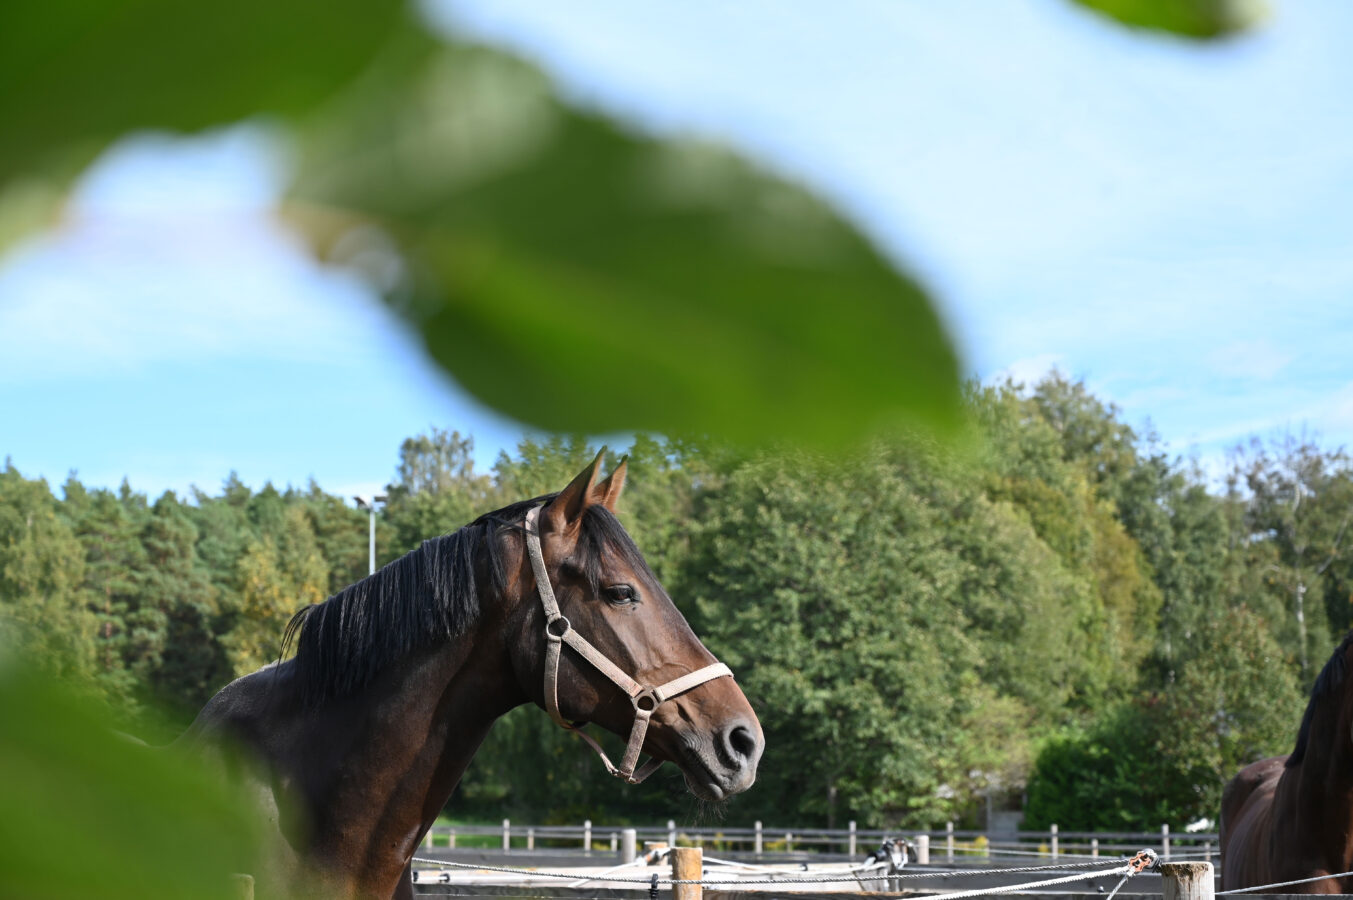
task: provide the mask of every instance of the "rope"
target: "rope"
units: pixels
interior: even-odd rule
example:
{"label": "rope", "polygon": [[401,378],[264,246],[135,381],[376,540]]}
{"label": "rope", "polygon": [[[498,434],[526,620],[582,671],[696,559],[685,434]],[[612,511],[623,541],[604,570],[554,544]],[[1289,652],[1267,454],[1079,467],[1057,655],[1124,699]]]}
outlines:
{"label": "rope", "polygon": [[[852,871],[837,871],[815,875],[786,875],[764,879],[733,878],[729,879],[678,879],[659,877],[636,878],[601,874],[587,877],[585,881],[650,885],[654,878],[662,885],[695,884],[710,886],[724,886],[732,884],[761,885],[786,884],[823,884],[850,880]],[[1089,868],[1097,863],[1035,866],[1015,868],[917,872],[875,876],[867,880],[893,879],[902,880],[948,876],[989,875]],[[412,857],[412,862],[441,867],[510,874],[528,877],[565,879],[575,881],[579,880],[579,872],[565,873]],[[1128,872],[1135,874],[1130,866],[1124,863],[1112,868],[1094,872],[1082,872],[1047,881],[938,896],[929,900],[947,900],[987,893],[1000,893]],[[865,871],[869,866],[863,866],[853,871]]]}
{"label": "rope", "polygon": [[1107,875],[1118,874],[1124,875],[1124,881],[1135,873],[1129,865],[1124,865],[1092,873],[1078,873],[1053,879],[996,887],[949,893],[931,896],[926,900],[958,900],[964,898],[1006,893],[1056,885]]}
{"label": "rope", "polygon": [[[758,879],[733,878],[727,879],[676,879],[656,876],[636,878],[602,874],[586,877],[585,881],[651,885],[655,877],[658,883],[664,885],[692,885],[721,886],[735,884],[750,884],[763,885],[793,883],[815,884],[832,883],[850,880],[847,871],[815,876],[802,876],[786,875],[778,878]],[[476,864],[457,863],[414,857],[411,862],[445,867],[512,874],[530,877],[567,879],[575,881],[579,880],[579,872],[563,873]]]}
{"label": "rope", "polygon": [[1353,871],[1282,882],[1216,892],[1215,896],[1228,895],[1279,887],[1308,883],[1330,879],[1353,876]]}

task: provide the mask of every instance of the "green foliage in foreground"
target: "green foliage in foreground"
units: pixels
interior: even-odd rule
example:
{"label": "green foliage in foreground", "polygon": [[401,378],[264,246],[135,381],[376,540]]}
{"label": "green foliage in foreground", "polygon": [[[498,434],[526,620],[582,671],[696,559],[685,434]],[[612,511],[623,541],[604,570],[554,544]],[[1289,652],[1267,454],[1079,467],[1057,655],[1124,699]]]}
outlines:
{"label": "green foliage in foreground", "polygon": [[0,763],[5,782],[0,794],[0,895],[38,900],[61,897],[140,898],[150,897],[227,898],[240,896],[230,879],[233,873],[255,871],[261,829],[242,799],[196,761],[179,757],[170,749],[152,749],[114,733],[105,711],[9,654],[0,660]]}
{"label": "green foliage in foreground", "polygon": [[[706,444],[636,437],[621,515],[661,580],[714,652],[733,666],[770,739],[758,787],[726,805],[727,819],[915,826],[973,818],[986,803],[1016,804],[1027,791],[1030,823],[1127,828],[1215,816],[1221,783],[1244,763],[1290,749],[1301,710],[1300,692],[1349,622],[1353,562],[1347,524],[1353,473],[1345,456],[1293,440],[1241,450],[1219,492],[1186,465],[1168,461],[1081,385],[1053,376],[1028,389],[1005,385],[968,392],[978,451],[963,453],[918,439],[885,443],[829,459],[797,451],[753,456]],[[10,466],[0,474],[0,610],[8,633],[41,656],[52,672],[103,697],[127,729],[167,739],[226,681],[276,658],[284,625],[296,610],[365,575],[367,518],[318,487],[252,490],[231,476],[216,495],[144,497],[125,485],[116,492],[66,482],[63,500]],[[514,711],[495,728],[452,803],[456,815],[538,821],[631,820],[694,814],[672,767],[637,789],[608,778],[592,756],[532,706]],[[377,535],[381,563],[494,507],[561,487],[594,453],[580,437],[525,441],[486,472],[475,470],[468,437],[435,430],[404,442]]]}

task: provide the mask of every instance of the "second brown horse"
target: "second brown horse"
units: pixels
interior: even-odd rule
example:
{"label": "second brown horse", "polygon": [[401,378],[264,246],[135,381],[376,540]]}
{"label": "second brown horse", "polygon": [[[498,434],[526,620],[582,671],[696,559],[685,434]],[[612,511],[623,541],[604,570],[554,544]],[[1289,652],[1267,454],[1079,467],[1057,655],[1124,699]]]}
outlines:
{"label": "second brown horse", "polygon": [[[1315,681],[1292,754],[1261,760],[1244,769],[1228,783],[1223,796],[1220,829],[1223,858],[1222,888],[1229,890],[1345,873],[1353,870],[1353,682],[1348,677],[1353,639],[1352,632],[1340,644]],[[1353,891],[1353,876],[1322,879],[1280,889],[1284,893],[1338,894]]]}

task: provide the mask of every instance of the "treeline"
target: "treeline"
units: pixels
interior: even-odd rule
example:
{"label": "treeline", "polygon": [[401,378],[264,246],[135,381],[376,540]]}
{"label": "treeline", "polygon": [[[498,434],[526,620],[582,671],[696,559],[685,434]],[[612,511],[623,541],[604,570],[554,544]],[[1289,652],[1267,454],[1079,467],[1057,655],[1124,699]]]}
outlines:
{"label": "treeline", "polygon": [[[789,453],[750,455],[707,444],[636,437],[621,515],[669,591],[713,651],[732,666],[762,720],[769,741],[758,785],[723,811],[728,820],[889,826],[975,820],[986,807],[1023,808],[1030,827],[1056,822],[1065,828],[1146,828],[1216,816],[1222,783],[1245,762],[1291,749],[1307,686],[1353,618],[1353,553],[1349,552],[1353,471],[1346,456],[1293,437],[1237,449],[1221,482],[1168,455],[1080,385],[1053,374],[1035,386],[971,387],[968,399],[977,438],[966,450],[913,441],[879,443],[844,460]],[[318,487],[251,490],[232,475],[217,495],[145,497],[124,483],[118,491],[86,488],[73,476],[55,493],[8,464],[0,477],[0,615],[9,634],[116,708],[140,733],[167,738],[223,683],[274,659],[288,618],[366,573],[367,515]],[[452,802],[458,813],[540,821],[694,815],[674,768],[638,788],[620,785],[539,710],[517,710],[497,725]],[[475,471],[469,437],[435,430],[404,442],[376,537],[382,563],[497,506],[562,487],[594,453],[580,437],[523,442],[486,472]]]}

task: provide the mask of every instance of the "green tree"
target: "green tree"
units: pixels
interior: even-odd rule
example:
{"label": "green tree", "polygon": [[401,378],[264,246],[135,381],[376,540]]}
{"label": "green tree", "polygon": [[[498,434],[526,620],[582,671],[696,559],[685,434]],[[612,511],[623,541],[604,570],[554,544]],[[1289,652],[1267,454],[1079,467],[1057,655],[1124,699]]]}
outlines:
{"label": "green tree", "polygon": [[387,541],[378,532],[378,545],[386,546],[385,559],[392,559],[412,549],[425,539],[454,531],[483,513],[499,505],[490,476],[475,471],[473,457],[473,438],[433,427],[430,433],[405,440],[400,447],[397,480],[387,486],[387,500],[382,520],[394,533]]}
{"label": "green tree", "polygon": [[1087,395],[1082,385],[1070,385],[1054,374],[1029,393],[1011,383],[971,391],[970,402],[984,441],[978,474],[990,499],[1010,504],[1028,521],[1041,541],[1056,554],[1068,579],[1059,614],[1077,622],[1081,631],[1079,651],[1083,660],[1074,689],[1084,706],[1095,707],[1104,696],[1125,697],[1135,688],[1139,663],[1154,645],[1161,598],[1142,550],[1119,517],[1117,480],[1136,465],[1132,431],[1114,420],[1115,412]]}
{"label": "green tree", "polygon": [[1286,596],[1290,620],[1296,635],[1292,645],[1304,680],[1313,677],[1310,648],[1329,644],[1332,621],[1345,628],[1350,620],[1348,598],[1332,588],[1342,564],[1353,558],[1353,536],[1348,529],[1353,522],[1353,473],[1344,452],[1322,452],[1311,440],[1287,434],[1266,447],[1256,439],[1245,452],[1238,454],[1232,478],[1243,483],[1247,491],[1242,539],[1256,546],[1254,563],[1264,567],[1272,586]]}
{"label": "green tree", "polygon": [[136,675],[128,664],[130,649],[130,629],[128,614],[139,606],[140,575],[149,565],[140,536],[145,510],[137,506],[128,506],[113,492],[101,489],[90,492],[72,476],[64,487],[63,513],[70,521],[84,551],[84,584],[92,610],[98,619],[96,660],[99,681],[109,695],[125,705],[134,705],[140,692]]}
{"label": "green tree", "polygon": [[219,598],[196,554],[197,532],[185,508],[172,492],[167,492],[153,503],[141,534],[148,565],[141,575],[137,607],[128,613],[134,666],[142,671],[142,679],[159,702],[184,715],[197,711],[231,676],[218,635]]}
{"label": "green tree", "polygon": [[1026,827],[1041,827],[1054,823],[1075,830],[1142,830],[1219,815],[1221,792],[1226,782],[1242,767],[1260,758],[1289,751],[1293,745],[1302,707],[1287,658],[1259,616],[1242,606],[1230,609],[1204,623],[1194,639],[1199,645],[1177,680],[1159,694],[1146,694],[1108,711],[1087,728],[1075,728],[1045,743],[1029,785]]}
{"label": "green tree", "polygon": [[61,515],[59,505],[45,481],[25,479],[8,460],[0,474],[0,617],[5,637],[55,673],[75,679],[89,679],[97,669],[96,637],[99,621],[90,610],[84,587],[84,550],[72,529]]}
{"label": "green tree", "polygon": [[[698,502],[695,543],[686,580],[697,600],[699,629],[714,651],[733,666],[767,730],[768,747],[759,802],[780,815],[830,822],[847,816],[877,824],[938,822],[973,804],[972,792],[1020,780],[1022,773],[1001,773],[991,758],[992,735],[1019,731],[1001,726],[967,741],[959,724],[980,722],[979,710],[1000,707],[1002,722],[1029,725],[1038,709],[1049,715],[1071,691],[1077,659],[1076,620],[1056,614],[1066,586],[1056,558],[1014,511],[924,466],[900,464],[893,454],[877,450],[860,460],[831,466],[802,456],[744,464]],[[976,767],[989,774],[982,779],[968,777]]]}

